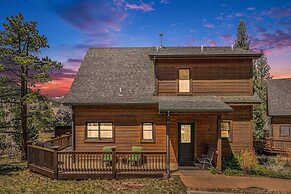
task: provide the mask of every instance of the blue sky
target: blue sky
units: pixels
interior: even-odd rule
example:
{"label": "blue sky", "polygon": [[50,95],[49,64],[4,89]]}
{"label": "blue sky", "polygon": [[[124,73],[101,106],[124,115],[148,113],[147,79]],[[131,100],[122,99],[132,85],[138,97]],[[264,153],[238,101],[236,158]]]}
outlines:
{"label": "blue sky", "polygon": [[0,10],[0,23],[6,22],[5,17],[23,13],[25,19],[37,21],[40,33],[48,37],[50,48],[43,50],[42,55],[47,55],[63,63],[64,69],[59,73],[53,76],[53,82],[38,87],[50,95],[63,95],[68,90],[83,57],[89,47],[134,46],[157,46],[159,42],[159,33],[164,32],[164,46],[231,46],[234,42],[237,26],[241,18],[246,22],[251,43],[252,49],[264,49],[267,55],[272,69],[271,73],[276,78],[291,77],[291,1],[270,0],[260,1],[227,1],[161,0],[128,1],[124,0],[69,0],[65,1],[49,0],[2,0]]}

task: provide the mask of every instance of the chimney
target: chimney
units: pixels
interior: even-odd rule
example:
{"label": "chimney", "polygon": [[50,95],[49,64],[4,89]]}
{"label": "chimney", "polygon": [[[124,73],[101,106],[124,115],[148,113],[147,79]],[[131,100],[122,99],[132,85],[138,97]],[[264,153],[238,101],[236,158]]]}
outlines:
{"label": "chimney", "polygon": [[201,51],[202,53],[204,48],[202,44],[201,49]]}

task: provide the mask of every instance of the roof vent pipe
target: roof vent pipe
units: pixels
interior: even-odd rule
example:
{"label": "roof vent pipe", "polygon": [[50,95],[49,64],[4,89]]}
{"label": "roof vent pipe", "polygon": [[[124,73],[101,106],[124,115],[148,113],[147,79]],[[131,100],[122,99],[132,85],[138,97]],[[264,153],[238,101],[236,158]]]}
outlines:
{"label": "roof vent pipe", "polygon": [[119,91],[119,96],[123,96],[122,89],[120,86]]}
{"label": "roof vent pipe", "polygon": [[202,44],[201,49],[201,51],[202,53],[204,48]]}
{"label": "roof vent pipe", "polygon": [[159,51],[159,47],[157,45],[156,50],[157,51]]}
{"label": "roof vent pipe", "polygon": [[231,50],[233,51],[234,50],[234,46],[232,44],[231,46]]}
{"label": "roof vent pipe", "polygon": [[163,33],[161,33],[159,34],[160,38],[160,48],[163,48]]}

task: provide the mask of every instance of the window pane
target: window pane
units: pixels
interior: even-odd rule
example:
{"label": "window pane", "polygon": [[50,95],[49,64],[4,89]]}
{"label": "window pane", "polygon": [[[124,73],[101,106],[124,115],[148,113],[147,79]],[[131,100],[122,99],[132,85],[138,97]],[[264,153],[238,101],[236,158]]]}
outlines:
{"label": "window pane", "polygon": [[100,138],[112,138],[113,136],[113,128],[112,123],[100,123]]}
{"label": "window pane", "polygon": [[190,74],[189,69],[180,69],[179,72],[179,80],[189,80],[190,78]]}
{"label": "window pane", "polygon": [[112,123],[100,123],[100,130],[112,130]]}
{"label": "window pane", "polygon": [[103,138],[112,138],[113,136],[112,135],[112,131],[100,131],[100,137]]}
{"label": "window pane", "polygon": [[98,130],[98,123],[87,123],[87,129],[90,130]]}
{"label": "window pane", "polygon": [[228,121],[223,121],[221,124],[221,137],[224,138],[228,138],[229,137],[230,129],[230,122]]}
{"label": "window pane", "polygon": [[153,139],[153,135],[152,131],[143,131],[143,139],[148,140],[149,140]]}
{"label": "window pane", "polygon": [[181,125],[181,143],[191,143],[191,125]]}
{"label": "window pane", "polygon": [[151,123],[143,123],[143,139],[148,140],[154,139],[153,138],[153,124]]}
{"label": "window pane", "polygon": [[179,80],[179,92],[190,92],[190,81],[188,80]]}
{"label": "window pane", "polygon": [[98,131],[87,131],[87,137],[90,138],[98,138]]}
{"label": "window pane", "polygon": [[289,126],[281,126],[280,128],[280,132],[281,136],[289,136]]}

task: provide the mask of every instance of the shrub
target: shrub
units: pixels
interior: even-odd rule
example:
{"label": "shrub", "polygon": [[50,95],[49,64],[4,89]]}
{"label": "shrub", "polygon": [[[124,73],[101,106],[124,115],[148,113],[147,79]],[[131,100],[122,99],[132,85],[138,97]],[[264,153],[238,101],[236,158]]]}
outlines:
{"label": "shrub", "polygon": [[255,151],[249,150],[251,149],[247,149],[242,151],[241,152],[238,157],[238,162],[239,160],[240,167],[243,171],[247,173],[248,172],[258,164],[258,160],[254,152]]}

